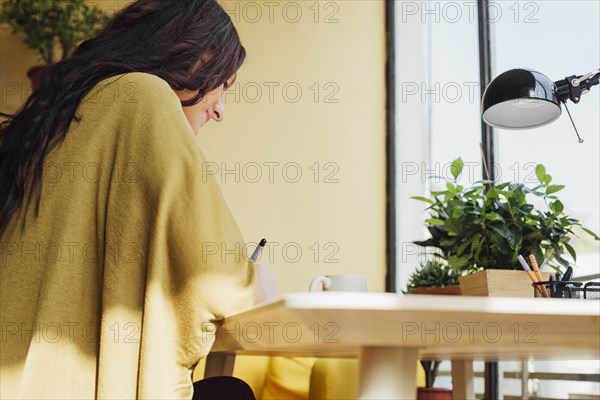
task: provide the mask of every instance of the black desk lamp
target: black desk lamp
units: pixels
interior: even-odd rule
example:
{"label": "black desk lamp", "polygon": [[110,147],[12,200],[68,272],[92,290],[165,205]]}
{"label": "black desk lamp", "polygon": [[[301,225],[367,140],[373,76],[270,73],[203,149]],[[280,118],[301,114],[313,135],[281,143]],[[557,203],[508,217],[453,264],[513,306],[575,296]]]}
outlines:
{"label": "black desk lamp", "polygon": [[[489,125],[504,129],[524,129],[540,127],[550,123],[557,119],[561,113],[561,103],[564,104],[571,121],[573,121],[566,105],[567,100],[578,103],[582,95],[588,92],[592,86],[600,84],[600,69],[581,76],[571,76],[559,81],[554,82],[539,72],[527,69],[514,69],[503,73],[495,78],[485,89],[482,100],[482,118]],[[580,143],[583,142],[575,128]]]}

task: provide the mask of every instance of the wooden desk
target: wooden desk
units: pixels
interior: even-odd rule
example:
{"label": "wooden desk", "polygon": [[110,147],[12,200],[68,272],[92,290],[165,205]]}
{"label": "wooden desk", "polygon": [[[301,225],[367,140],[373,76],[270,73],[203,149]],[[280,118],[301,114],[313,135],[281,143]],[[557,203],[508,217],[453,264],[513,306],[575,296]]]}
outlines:
{"label": "wooden desk", "polygon": [[[536,358],[541,359],[600,359],[600,302],[589,300],[407,295],[376,293],[313,292],[284,295],[280,300],[262,305],[227,318],[214,334],[213,353],[306,356],[359,357],[359,399],[414,399],[415,365],[418,359],[487,360]],[[206,368],[215,369],[213,356]]]}

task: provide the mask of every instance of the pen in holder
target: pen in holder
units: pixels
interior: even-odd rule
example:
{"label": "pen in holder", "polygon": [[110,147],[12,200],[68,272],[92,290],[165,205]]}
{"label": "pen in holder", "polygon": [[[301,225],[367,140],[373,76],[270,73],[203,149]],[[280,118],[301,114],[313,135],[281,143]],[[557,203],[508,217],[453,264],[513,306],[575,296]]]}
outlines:
{"label": "pen in holder", "polygon": [[544,287],[551,298],[566,298],[579,299],[600,300],[600,282],[589,282],[585,284],[581,282],[573,281],[544,281],[540,282],[532,283],[535,297],[543,297],[537,287]]}

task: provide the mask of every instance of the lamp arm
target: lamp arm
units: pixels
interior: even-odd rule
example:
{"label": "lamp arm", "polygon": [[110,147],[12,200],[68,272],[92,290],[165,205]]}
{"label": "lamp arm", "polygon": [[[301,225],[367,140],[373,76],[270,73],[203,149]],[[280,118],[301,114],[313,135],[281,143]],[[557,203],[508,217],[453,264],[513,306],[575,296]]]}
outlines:
{"label": "lamp arm", "polygon": [[[597,69],[582,76],[578,78],[572,80],[571,83],[574,86],[578,86],[583,82],[597,75],[600,75],[600,69]],[[598,77],[594,80],[596,80],[596,84],[598,84]]]}
{"label": "lamp arm", "polygon": [[578,77],[574,75],[559,81],[555,82],[557,95],[560,101],[564,103],[568,100],[578,103],[581,99],[581,95],[587,93],[591,87],[600,84],[600,69],[598,69]]}

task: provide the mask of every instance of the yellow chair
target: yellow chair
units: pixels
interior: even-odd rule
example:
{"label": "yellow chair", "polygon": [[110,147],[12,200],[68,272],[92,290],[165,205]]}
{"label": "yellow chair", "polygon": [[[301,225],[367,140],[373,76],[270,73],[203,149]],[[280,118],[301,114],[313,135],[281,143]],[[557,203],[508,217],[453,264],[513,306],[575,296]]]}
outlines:
{"label": "yellow chair", "polygon": [[[310,400],[339,400],[356,399],[358,396],[357,384],[358,368],[358,361],[355,359],[345,359],[324,358],[317,360],[311,371],[309,397]],[[419,362],[417,367],[417,379],[416,386],[425,386],[425,373]]]}
{"label": "yellow chair", "polygon": [[[233,376],[240,378],[249,384],[258,400],[332,400],[357,399],[357,383],[358,363],[356,359],[352,359],[293,357],[243,356],[237,356],[234,366]],[[417,386],[424,386],[425,378],[423,369],[418,364],[417,369]],[[204,361],[202,361],[194,372],[194,381],[202,379],[204,372]]]}

